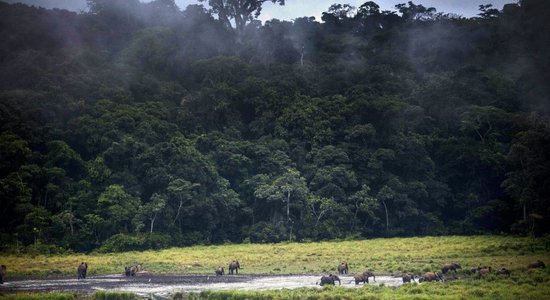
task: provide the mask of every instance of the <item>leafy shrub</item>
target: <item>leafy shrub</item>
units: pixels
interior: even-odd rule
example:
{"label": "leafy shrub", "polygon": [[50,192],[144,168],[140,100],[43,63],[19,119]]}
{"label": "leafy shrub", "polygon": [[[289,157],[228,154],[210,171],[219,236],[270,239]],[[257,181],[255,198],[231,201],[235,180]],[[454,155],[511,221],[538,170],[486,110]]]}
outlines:
{"label": "leafy shrub", "polygon": [[251,227],[250,232],[250,240],[255,243],[269,243],[280,242],[288,239],[288,232],[285,226],[279,223],[275,224],[268,222],[258,222]]}
{"label": "leafy shrub", "polygon": [[55,292],[53,293],[27,293],[5,294],[1,294],[0,298],[4,300],[72,300],[77,299],[77,295],[72,293],[59,293]]}
{"label": "leafy shrub", "polygon": [[26,253],[33,255],[48,255],[61,254],[68,253],[66,252],[68,251],[61,247],[54,245],[38,243],[36,243],[27,246],[23,248],[23,252]]}
{"label": "leafy shrub", "polygon": [[93,300],[131,300],[138,299],[137,295],[127,292],[117,292],[101,291],[97,291],[93,296]]}
{"label": "leafy shrub", "polygon": [[169,235],[153,233],[151,234],[146,234],[144,238],[144,246],[147,247],[143,249],[156,249],[154,250],[166,248],[171,245],[171,238]]}
{"label": "leafy shrub", "polygon": [[137,235],[133,235],[117,234],[112,236],[104,242],[102,246],[98,250],[98,252],[114,252],[133,251],[140,250],[159,249],[168,247],[171,243],[171,239],[170,236],[162,234],[154,234]]}

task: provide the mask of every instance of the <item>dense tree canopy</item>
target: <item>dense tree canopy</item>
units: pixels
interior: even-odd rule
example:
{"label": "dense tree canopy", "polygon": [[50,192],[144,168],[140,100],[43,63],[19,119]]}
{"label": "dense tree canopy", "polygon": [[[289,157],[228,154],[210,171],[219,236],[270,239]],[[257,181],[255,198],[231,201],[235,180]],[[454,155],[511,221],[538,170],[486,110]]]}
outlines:
{"label": "dense tree canopy", "polygon": [[467,19],[410,2],[396,5],[396,11],[383,11],[371,0],[356,8],[346,3],[329,6],[320,21],[308,16],[290,21],[272,20],[262,24],[255,20],[264,1],[208,1],[209,8],[193,4],[181,11],[172,0],[158,0],[146,3],[135,0],[89,1],[90,11],[81,13],[0,3],[0,220],[0,245],[5,251],[20,246],[74,249],[78,251],[140,249],[203,243],[303,241],[342,238],[484,233],[547,234],[550,227],[550,84],[550,3],[544,0],[523,0],[499,10],[483,4],[477,17]]}

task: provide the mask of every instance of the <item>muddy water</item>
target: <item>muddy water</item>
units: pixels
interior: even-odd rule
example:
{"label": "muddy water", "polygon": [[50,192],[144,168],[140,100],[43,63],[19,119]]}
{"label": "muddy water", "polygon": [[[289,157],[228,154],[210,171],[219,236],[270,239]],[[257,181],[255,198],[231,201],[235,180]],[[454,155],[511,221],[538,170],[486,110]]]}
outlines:
{"label": "muddy water", "polygon": [[[90,277],[84,280],[70,279],[50,279],[9,281],[0,286],[0,291],[67,291],[90,292],[102,290],[127,291],[146,296],[167,297],[177,292],[199,292],[205,290],[251,290],[290,289],[304,287],[321,288],[316,284],[322,275],[280,275],[276,276],[262,275],[243,275],[221,276],[193,275],[162,275],[140,274],[140,276],[132,277],[126,277],[119,275],[102,276]],[[376,282],[370,281],[370,285],[398,286],[402,284],[401,277],[385,276],[376,276]],[[340,276],[342,286],[352,288],[360,287],[363,285],[356,285],[352,276]]]}

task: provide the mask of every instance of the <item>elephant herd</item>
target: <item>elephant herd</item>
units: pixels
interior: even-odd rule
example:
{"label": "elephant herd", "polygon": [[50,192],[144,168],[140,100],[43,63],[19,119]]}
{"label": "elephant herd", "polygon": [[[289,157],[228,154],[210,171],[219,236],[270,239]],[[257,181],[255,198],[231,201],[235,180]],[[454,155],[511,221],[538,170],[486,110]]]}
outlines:
{"label": "elephant herd", "polygon": [[[124,275],[128,277],[132,276],[136,276],[137,273],[143,271],[143,266],[140,264],[133,265],[124,267]],[[77,267],[78,279],[86,279],[86,274],[88,267],[87,263],[83,262]],[[228,265],[229,274],[238,274],[238,270],[241,268],[238,261],[234,260]],[[215,271],[216,276],[223,275],[225,274],[224,267],[219,266]],[[5,273],[5,268],[3,264],[0,273],[0,283],[2,283],[2,279]]]}
{"label": "elephant herd", "polygon": [[[375,280],[375,274],[369,270],[363,271],[365,272],[355,274],[353,277],[354,278],[350,283],[354,281],[356,285],[362,283],[369,283],[369,277],[373,277],[374,282]],[[321,277],[320,281],[316,283],[322,286],[327,285],[334,285],[337,281],[341,286],[341,281],[338,275],[332,274],[328,274],[330,275],[325,275]],[[343,262],[336,267],[338,274],[343,275],[348,274],[349,270],[349,265],[345,262]]]}
{"label": "elephant herd", "polygon": [[[449,263],[441,265],[441,273],[435,272],[427,272],[417,278],[419,282],[445,281],[442,275],[451,272],[455,273],[462,267],[457,263]],[[505,268],[498,269],[494,273],[491,266],[483,266],[478,266],[468,270],[470,274],[474,274],[479,278],[491,274],[506,276],[510,277],[511,271]],[[369,283],[369,278],[372,277],[374,282],[376,281],[375,274],[369,270],[365,270],[364,272],[355,274],[351,282],[355,281],[355,285]],[[318,284],[322,285],[334,285],[337,281],[341,286],[341,281],[338,275],[333,274],[322,276]],[[142,264],[136,264],[138,265],[126,266],[124,272],[125,276],[135,276],[137,272],[142,271]],[[88,264],[83,261],[77,268],[78,279],[85,279],[87,274]],[[242,268],[237,260],[233,260],[228,266],[229,274],[238,274],[238,270]],[[337,266],[338,274],[348,274],[349,268],[348,263],[344,262]],[[528,264],[527,269],[545,268],[544,262],[538,260]],[[402,279],[403,283],[415,282],[415,275],[406,273],[402,275]],[[3,284],[7,268],[5,265],[0,265],[0,284]],[[216,276],[225,275],[224,267],[220,266],[215,271]]]}
{"label": "elephant herd", "polygon": [[[229,273],[227,274],[238,274],[238,270],[241,268],[239,263],[237,260],[233,260],[233,261],[229,263],[228,267]],[[215,270],[215,275],[218,276],[224,275],[225,274],[224,267],[220,266]]]}
{"label": "elephant herd", "polygon": [[124,272],[125,276],[135,276],[138,272],[142,271],[142,265],[140,264],[136,264],[138,265],[126,266]]}
{"label": "elephant herd", "polygon": [[[418,282],[446,281],[443,276],[451,271],[455,273],[461,268],[461,265],[457,263],[447,263],[442,265],[441,269],[441,273],[437,272],[427,272],[418,277]],[[373,277],[373,281],[375,281],[375,274],[371,271],[367,270],[363,272],[355,274],[353,277],[356,285],[362,283],[369,283],[369,277]],[[477,279],[489,274],[493,274],[493,270],[490,266],[480,266],[469,269],[469,274],[476,274]],[[322,285],[335,285],[336,281],[340,284],[340,278],[336,275],[331,274],[322,276],[318,284]],[[338,275],[348,274],[349,266],[345,261],[337,266]],[[527,265],[527,269],[545,268],[544,262],[537,260]],[[414,274],[403,273],[402,278],[403,283],[416,282]],[[500,275],[509,277],[511,275],[511,271],[505,268],[502,268],[495,271],[494,274],[498,276]],[[457,278],[453,276],[453,280]]]}
{"label": "elephant herd", "polygon": [[[504,276],[511,277],[511,271],[506,268],[501,268],[493,272],[493,268],[490,266],[481,266],[468,269],[466,273],[472,274],[479,279],[490,274],[494,274],[498,276]],[[428,272],[423,275],[419,277],[419,282],[428,281],[445,281],[441,274],[447,274],[450,270],[456,273],[458,269],[462,269],[460,265],[456,263],[451,263],[449,264],[444,264],[441,269],[441,273]],[[528,264],[527,269],[545,268],[544,262],[538,260]],[[407,274],[403,276],[403,282],[410,282],[411,278],[414,282],[414,275]],[[453,279],[457,279],[454,276]]]}

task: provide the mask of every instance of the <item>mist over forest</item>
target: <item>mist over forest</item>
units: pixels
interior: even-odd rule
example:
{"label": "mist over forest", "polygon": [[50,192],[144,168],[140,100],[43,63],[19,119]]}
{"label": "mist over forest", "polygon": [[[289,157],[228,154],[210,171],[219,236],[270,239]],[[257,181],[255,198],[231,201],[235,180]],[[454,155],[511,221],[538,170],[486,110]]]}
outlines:
{"label": "mist over forest", "polygon": [[80,13],[0,2],[0,252],[38,248],[42,251],[121,251],[205,244],[328,240],[402,236],[494,234],[547,235],[550,228],[550,2],[545,0],[523,0],[505,5],[502,10],[481,4],[478,17],[464,18],[410,2],[397,5],[393,11],[383,11],[371,0],[358,7],[339,3],[326,8],[321,21],[307,16],[290,21],[273,20],[263,23],[257,21],[261,0],[249,11],[228,0],[225,8],[207,0],[180,10],[173,0],[156,0],[145,4],[135,0],[88,0],[89,11]]}

